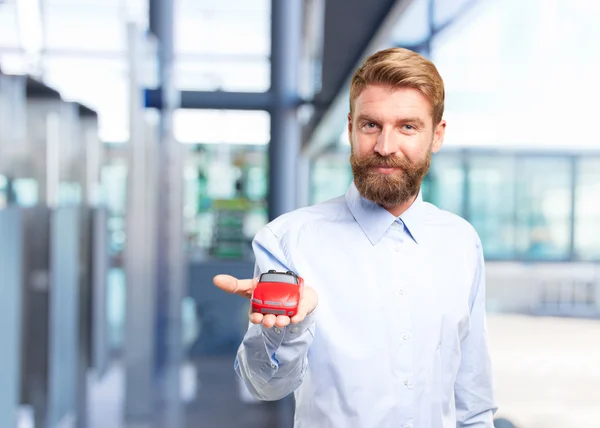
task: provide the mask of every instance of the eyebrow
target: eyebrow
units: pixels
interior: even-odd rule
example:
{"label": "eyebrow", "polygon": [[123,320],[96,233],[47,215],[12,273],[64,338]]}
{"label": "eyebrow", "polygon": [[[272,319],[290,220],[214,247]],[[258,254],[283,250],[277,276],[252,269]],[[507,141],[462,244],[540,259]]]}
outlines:
{"label": "eyebrow", "polygon": [[[421,118],[415,117],[407,117],[405,118],[401,118],[397,120],[397,123],[406,124],[414,124],[419,127],[425,128],[425,124]],[[357,122],[364,121],[379,123],[382,121],[372,116],[365,114],[360,114],[356,119]]]}
{"label": "eyebrow", "polygon": [[406,118],[398,119],[398,123],[409,124],[414,124],[421,128],[425,128],[425,124],[422,119],[421,119],[417,117],[410,117]]}

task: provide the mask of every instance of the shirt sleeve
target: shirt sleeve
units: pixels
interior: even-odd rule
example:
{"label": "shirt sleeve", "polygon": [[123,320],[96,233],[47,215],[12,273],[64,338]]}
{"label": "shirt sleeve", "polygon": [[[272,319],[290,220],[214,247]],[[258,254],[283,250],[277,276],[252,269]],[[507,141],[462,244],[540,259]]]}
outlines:
{"label": "shirt sleeve", "polygon": [[[284,328],[266,328],[261,325],[250,324],[237,353],[234,368],[252,396],[260,400],[271,401],[281,399],[294,391],[300,386],[307,367],[307,356],[314,337],[316,309],[299,324],[291,324]],[[283,271],[290,270],[279,239],[266,225],[256,236],[253,242],[253,247],[256,260],[255,276],[272,269]]]}
{"label": "shirt sleeve", "polygon": [[479,237],[477,237],[476,247],[477,257],[476,268],[471,296],[470,331],[461,344],[462,359],[455,385],[455,396],[457,420],[457,428],[494,428],[493,417],[497,409],[495,398],[486,321],[485,298],[485,270],[483,253]]}

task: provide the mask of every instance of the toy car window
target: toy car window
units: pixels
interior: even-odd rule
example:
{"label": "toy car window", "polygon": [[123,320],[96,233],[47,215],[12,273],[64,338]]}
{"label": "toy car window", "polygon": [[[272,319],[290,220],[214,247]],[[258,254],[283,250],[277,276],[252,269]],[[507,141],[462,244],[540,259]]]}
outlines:
{"label": "toy car window", "polygon": [[286,274],[269,273],[261,274],[261,282],[280,282],[292,284],[298,284],[297,278],[292,275]]}

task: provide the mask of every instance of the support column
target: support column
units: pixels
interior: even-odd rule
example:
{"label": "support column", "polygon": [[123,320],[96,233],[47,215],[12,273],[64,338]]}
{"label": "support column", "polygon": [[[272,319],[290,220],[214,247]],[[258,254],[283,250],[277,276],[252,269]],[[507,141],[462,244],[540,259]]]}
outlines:
{"label": "support column", "polygon": [[297,184],[298,162],[301,140],[301,128],[297,115],[297,101],[299,97],[299,73],[300,67],[302,32],[302,0],[271,0],[271,90],[273,97],[271,111],[271,138],[269,148],[269,194],[268,203],[269,219],[271,220],[297,207]]}
{"label": "support column", "polygon": [[297,190],[298,188],[297,203],[297,207],[305,207],[310,205],[312,186],[311,173],[312,175],[312,166],[313,160],[306,155],[300,154],[298,158]]}
{"label": "support column", "polygon": [[18,426],[18,408],[20,403],[21,371],[26,365],[22,363],[23,356],[21,347],[22,337],[26,330],[22,326],[22,314],[24,261],[22,211],[15,208],[9,208],[0,210],[0,271],[0,290],[2,290],[2,300],[0,300],[0,311],[2,311],[2,323],[0,323],[0,340],[2,341],[3,351],[0,355],[0,415],[0,427],[11,427]]}
{"label": "support column", "polygon": [[157,208],[158,252],[156,260],[158,325],[157,340],[158,359],[156,367],[158,384],[162,394],[160,398],[165,410],[163,425],[175,428],[183,426],[183,409],[180,397],[180,371],[184,358],[181,330],[181,305],[186,292],[186,272],[187,262],[184,250],[183,219],[183,146],[175,140],[173,126],[173,113],[181,104],[181,93],[175,88],[174,74],[175,48],[174,44],[175,0],[150,0],[150,30],[158,38],[159,56],[159,71],[162,99],[160,122],[158,177],[158,203]]}
{"label": "support column", "polygon": [[130,110],[130,135],[128,151],[128,167],[127,190],[125,264],[126,282],[126,313],[124,346],[125,382],[124,417],[126,423],[150,421],[153,417],[155,392],[154,381],[155,343],[155,328],[156,320],[154,307],[156,300],[154,282],[152,249],[155,235],[151,219],[151,194],[154,188],[148,181],[148,174],[152,168],[147,163],[150,146],[147,142],[143,116],[144,104],[141,80],[145,39],[140,29],[134,24],[129,24],[128,29],[129,46]]}

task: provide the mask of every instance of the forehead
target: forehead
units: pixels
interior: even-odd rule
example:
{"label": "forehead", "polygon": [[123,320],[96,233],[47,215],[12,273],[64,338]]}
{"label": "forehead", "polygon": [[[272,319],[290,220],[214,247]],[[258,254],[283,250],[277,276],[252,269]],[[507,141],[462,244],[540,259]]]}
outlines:
{"label": "forehead", "polygon": [[368,85],[359,95],[356,99],[354,106],[356,115],[367,115],[393,119],[407,116],[421,118],[424,122],[432,117],[432,106],[428,99],[419,91],[413,88],[395,88],[379,85]]}

